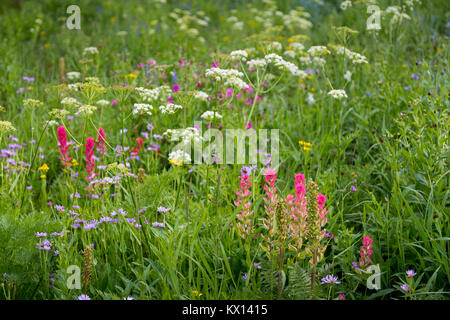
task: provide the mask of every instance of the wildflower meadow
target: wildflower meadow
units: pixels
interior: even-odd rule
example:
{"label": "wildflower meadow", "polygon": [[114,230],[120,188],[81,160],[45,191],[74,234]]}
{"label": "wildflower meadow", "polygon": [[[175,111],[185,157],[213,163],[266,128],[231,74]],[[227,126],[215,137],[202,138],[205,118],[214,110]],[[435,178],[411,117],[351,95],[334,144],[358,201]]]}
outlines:
{"label": "wildflower meadow", "polygon": [[116,1],[2,0],[0,6],[0,300],[448,300],[450,296],[450,233],[449,106],[450,6],[447,0],[282,0],[278,1],[138,0]]}

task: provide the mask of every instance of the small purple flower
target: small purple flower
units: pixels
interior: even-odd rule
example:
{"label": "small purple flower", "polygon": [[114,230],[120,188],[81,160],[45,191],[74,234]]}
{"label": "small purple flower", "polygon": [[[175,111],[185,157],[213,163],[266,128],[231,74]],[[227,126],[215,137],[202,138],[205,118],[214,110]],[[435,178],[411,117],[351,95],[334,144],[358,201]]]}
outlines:
{"label": "small purple flower", "polygon": [[157,208],[157,211],[160,212],[164,212],[164,213],[169,211],[171,210],[170,208],[166,208],[162,206],[161,206]]}
{"label": "small purple flower", "polygon": [[411,79],[415,80],[419,80],[421,78],[419,76],[413,73],[411,76]]}
{"label": "small purple flower", "polygon": [[89,296],[84,294],[83,294],[79,296],[78,295],[78,300],[91,300]]}
{"label": "small purple flower", "polygon": [[261,269],[261,265],[257,263],[253,263],[253,267],[258,268],[256,269]]}
{"label": "small purple flower", "polygon": [[321,284],[340,284],[340,281],[338,281],[338,277],[335,276],[331,274],[332,275],[327,275],[327,276],[321,279]]}
{"label": "small purple flower", "polygon": [[248,278],[248,276],[246,272],[242,277],[243,280],[247,280]]}
{"label": "small purple flower", "polygon": [[36,237],[39,237],[37,238],[42,237],[46,237],[47,235],[47,233],[43,232],[42,233],[38,232],[36,233]]}
{"label": "small purple flower", "polygon": [[351,191],[354,192],[358,191],[357,190],[356,187],[352,185],[351,187]]}
{"label": "small purple flower", "polygon": [[164,228],[164,224],[160,222],[156,222],[152,223],[153,228],[154,227],[157,227]]}
{"label": "small purple flower", "polygon": [[417,273],[413,270],[408,270],[407,269],[406,274],[408,277],[409,278],[411,278],[415,276],[416,274]]}
{"label": "small purple flower", "polygon": [[408,292],[410,287],[406,284],[405,284],[401,286],[401,289],[406,292]]}

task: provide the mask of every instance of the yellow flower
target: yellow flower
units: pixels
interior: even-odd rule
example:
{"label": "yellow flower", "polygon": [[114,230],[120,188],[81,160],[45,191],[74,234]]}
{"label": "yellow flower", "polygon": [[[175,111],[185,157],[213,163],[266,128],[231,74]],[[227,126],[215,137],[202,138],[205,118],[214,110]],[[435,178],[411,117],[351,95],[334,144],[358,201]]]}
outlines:
{"label": "yellow flower", "polygon": [[311,92],[315,92],[316,91],[315,88],[311,88],[311,90],[310,88]]}
{"label": "yellow flower", "polygon": [[72,161],[71,161],[73,166],[78,166],[79,164],[76,159],[72,159]]}
{"label": "yellow flower", "polygon": [[287,39],[287,42],[290,43],[295,42],[295,39],[292,37],[291,37]]}
{"label": "yellow flower", "polygon": [[111,17],[110,20],[110,22],[115,22],[116,21],[116,17]]}
{"label": "yellow flower", "polygon": [[181,167],[183,163],[184,162],[180,160],[170,159],[169,162],[170,164],[175,165]]}
{"label": "yellow flower", "polygon": [[193,290],[192,293],[196,296],[194,297],[199,297],[203,295],[203,294],[197,291],[198,290]]}
{"label": "yellow flower", "polygon": [[223,41],[229,41],[230,37],[229,39],[229,36],[224,36],[223,39]]}
{"label": "yellow flower", "polygon": [[45,179],[46,177],[46,175],[44,174],[40,176],[41,179]]}
{"label": "yellow flower", "polygon": [[275,39],[279,41],[282,41],[283,40],[283,36],[279,36],[281,35],[275,37]]}
{"label": "yellow flower", "polygon": [[308,78],[306,79],[311,80],[312,78],[312,76],[310,75],[306,77]]}
{"label": "yellow flower", "polygon": [[311,149],[312,145],[311,143],[300,140],[299,143],[302,147],[304,151],[309,151]]}
{"label": "yellow flower", "polygon": [[45,44],[44,45],[45,48],[50,48],[51,46],[51,44],[49,43],[47,43]]}
{"label": "yellow flower", "polygon": [[137,78],[137,75],[132,73],[129,74],[124,76],[127,78],[130,77],[131,78],[135,78],[133,79]]}
{"label": "yellow flower", "polygon": [[286,50],[293,50],[293,47],[291,46],[286,46]]}
{"label": "yellow flower", "polygon": [[44,173],[46,173],[49,169],[49,168],[45,162],[41,167],[38,168],[38,170]]}

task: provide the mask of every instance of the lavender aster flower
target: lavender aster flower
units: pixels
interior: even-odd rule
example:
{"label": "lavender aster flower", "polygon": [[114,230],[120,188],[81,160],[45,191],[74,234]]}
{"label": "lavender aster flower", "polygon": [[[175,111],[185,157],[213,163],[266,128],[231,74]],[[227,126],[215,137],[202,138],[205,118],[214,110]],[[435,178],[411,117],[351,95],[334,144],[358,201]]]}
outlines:
{"label": "lavender aster flower", "polygon": [[331,274],[332,275],[327,275],[327,276],[321,279],[321,284],[340,284],[340,281],[338,281],[338,277],[335,276]]}

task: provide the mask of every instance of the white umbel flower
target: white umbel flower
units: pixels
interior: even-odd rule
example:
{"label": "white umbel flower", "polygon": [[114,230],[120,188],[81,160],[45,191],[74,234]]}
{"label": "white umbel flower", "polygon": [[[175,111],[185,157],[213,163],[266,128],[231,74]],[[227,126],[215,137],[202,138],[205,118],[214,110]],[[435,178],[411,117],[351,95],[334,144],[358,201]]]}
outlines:
{"label": "white umbel flower", "polygon": [[97,107],[90,105],[84,105],[80,106],[76,114],[88,116],[86,115],[92,115],[97,109]]}
{"label": "white umbel flower", "polygon": [[78,72],[72,71],[74,72],[68,72],[66,75],[69,80],[75,80],[80,78],[81,74],[82,73]]}
{"label": "white umbel flower", "polygon": [[62,105],[69,106],[75,106],[79,105],[79,103],[75,98],[71,97],[65,97],[61,102]]}
{"label": "white umbel flower", "polygon": [[104,99],[97,101],[97,105],[104,106],[106,106],[110,104],[110,101],[106,100],[102,100]]}
{"label": "white umbel flower", "polygon": [[194,98],[199,99],[197,100],[207,101],[209,96],[208,94],[202,91],[195,91],[194,94]]}
{"label": "white umbel flower", "polygon": [[215,119],[221,119],[222,117],[218,112],[210,111],[205,111],[201,116],[201,118],[209,121],[213,121]]}
{"label": "white umbel flower", "polygon": [[84,49],[83,54],[86,55],[88,54],[95,55],[99,53],[98,49],[95,47],[88,47]]}
{"label": "white umbel flower", "polygon": [[191,162],[191,158],[189,154],[181,150],[176,150],[172,152],[171,152],[168,157],[170,163],[181,166],[184,163],[189,163]]}
{"label": "white umbel flower", "polygon": [[341,100],[343,98],[347,98],[347,95],[345,91],[340,89],[336,90],[330,90],[332,91],[328,92],[328,95],[332,96],[334,99]]}
{"label": "white umbel flower", "polygon": [[159,107],[160,111],[164,114],[173,114],[175,113],[177,109],[182,109],[182,106],[180,105],[172,104],[168,104],[166,105],[162,105]]}
{"label": "white umbel flower", "polygon": [[148,104],[139,104],[135,103],[133,107],[133,115],[144,115],[142,114],[152,115],[151,109],[152,110],[153,110],[153,106]]}
{"label": "white umbel flower", "polygon": [[232,59],[233,60],[237,60],[246,61],[248,56],[248,53],[244,50],[236,50],[231,52],[230,55]]}
{"label": "white umbel flower", "polygon": [[309,48],[307,52],[311,57],[315,57],[329,54],[330,53],[327,48],[328,47],[322,46],[313,46]]}
{"label": "white umbel flower", "polygon": [[267,63],[265,59],[253,59],[248,61],[247,62],[247,63],[251,69],[252,68],[261,69],[265,67]]}

